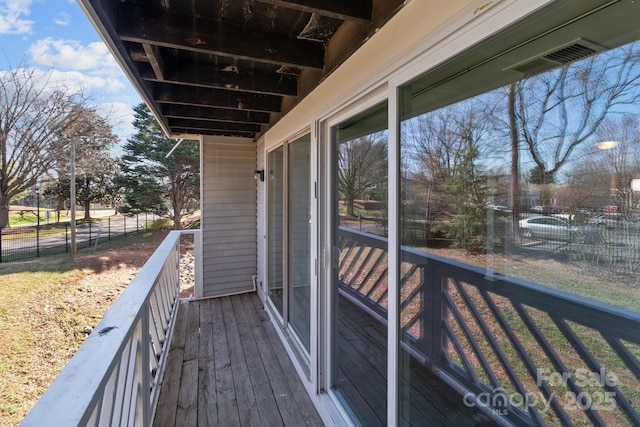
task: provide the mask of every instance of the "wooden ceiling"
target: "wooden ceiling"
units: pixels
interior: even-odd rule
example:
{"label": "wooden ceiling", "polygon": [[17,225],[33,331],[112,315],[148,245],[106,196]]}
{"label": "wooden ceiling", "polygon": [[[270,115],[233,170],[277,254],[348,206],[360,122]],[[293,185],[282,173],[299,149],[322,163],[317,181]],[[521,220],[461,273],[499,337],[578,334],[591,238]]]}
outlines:
{"label": "wooden ceiling", "polygon": [[169,136],[198,135],[218,135],[255,138],[264,132],[297,103],[394,15],[405,2],[401,0],[79,0],[82,6]]}

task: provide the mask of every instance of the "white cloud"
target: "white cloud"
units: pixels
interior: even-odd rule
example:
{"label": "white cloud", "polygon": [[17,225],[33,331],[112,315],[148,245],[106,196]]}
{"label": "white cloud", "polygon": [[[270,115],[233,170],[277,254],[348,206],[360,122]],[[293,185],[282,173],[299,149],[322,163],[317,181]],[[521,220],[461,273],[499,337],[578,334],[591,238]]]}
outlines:
{"label": "white cloud", "polygon": [[38,40],[31,45],[27,52],[32,58],[33,63],[40,65],[62,69],[84,70],[107,69],[118,69],[117,65],[106,46],[103,42],[93,42],[83,46],[81,42],[73,40],[56,40],[50,37]]}
{"label": "white cloud", "polygon": [[[118,79],[106,78],[98,76],[93,76],[77,71],[42,70],[37,68],[25,68],[11,71],[18,76],[17,80],[19,81],[28,79],[33,86],[38,90],[53,91],[51,90],[62,89],[71,93],[77,93],[81,92],[90,97],[94,93],[98,92],[103,93],[117,93],[122,91],[125,87],[123,83]],[[0,76],[10,71],[0,71]]]}
{"label": "white cloud", "polygon": [[30,7],[33,0],[0,0],[0,34],[23,34],[31,32],[34,24],[34,22],[25,18],[31,12]]}
{"label": "white cloud", "polygon": [[50,70],[50,82],[53,84],[59,84],[66,87],[73,92],[80,91],[91,92],[98,91],[110,93],[114,93],[124,89],[124,84],[119,79],[99,76],[95,76],[83,73],[79,71],[68,71]]}
{"label": "white cloud", "polygon": [[70,24],[70,17],[69,13],[61,12],[54,19],[54,23],[61,26],[66,26]]}
{"label": "white cloud", "polygon": [[125,88],[124,77],[115,60],[103,42],[94,42],[84,45],[78,41],[72,40],[58,40],[51,38],[45,38],[34,42],[28,50],[32,63],[41,66],[50,67],[54,79],[61,82],[66,81],[69,86],[75,89],[97,90],[108,93],[115,93]]}

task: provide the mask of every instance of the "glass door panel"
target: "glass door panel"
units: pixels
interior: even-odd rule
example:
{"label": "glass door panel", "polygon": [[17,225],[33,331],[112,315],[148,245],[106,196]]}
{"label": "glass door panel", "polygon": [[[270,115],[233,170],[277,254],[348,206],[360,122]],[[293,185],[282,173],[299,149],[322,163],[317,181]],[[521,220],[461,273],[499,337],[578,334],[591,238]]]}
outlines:
{"label": "glass door panel", "polygon": [[388,152],[387,107],[386,102],[333,128],[333,187],[332,206],[334,218],[333,241],[332,308],[334,321],[332,327],[332,389],[355,420],[366,426],[383,426],[387,420],[387,310],[387,170]]}
{"label": "glass door panel", "polygon": [[308,353],[310,349],[310,217],[310,135],[308,134],[288,145],[288,194],[289,198],[288,209],[288,282],[289,295],[288,300],[288,322],[291,327]]}
{"label": "glass door panel", "polygon": [[269,298],[281,316],[284,316],[283,310],[284,304],[284,272],[283,267],[284,255],[284,189],[283,185],[284,181],[284,149],[280,147],[268,154],[268,166],[269,170],[268,181],[268,273],[268,294]]}

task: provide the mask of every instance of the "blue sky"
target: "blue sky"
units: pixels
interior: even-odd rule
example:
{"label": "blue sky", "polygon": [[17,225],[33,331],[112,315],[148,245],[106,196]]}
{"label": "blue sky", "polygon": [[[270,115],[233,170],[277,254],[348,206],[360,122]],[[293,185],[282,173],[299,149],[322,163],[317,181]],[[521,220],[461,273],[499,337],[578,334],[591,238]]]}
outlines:
{"label": "blue sky", "polygon": [[29,67],[51,73],[51,79],[64,81],[76,89],[82,88],[91,96],[91,104],[98,106],[100,111],[109,112],[109,118],[114,126],[114,132],[120,136],[123,143],[134,131],[131,125],[133,118],[132,107],[141,102],[140,97],[118,65],[82,10],[76,0],[0,0],[0,70],[19,67]]}

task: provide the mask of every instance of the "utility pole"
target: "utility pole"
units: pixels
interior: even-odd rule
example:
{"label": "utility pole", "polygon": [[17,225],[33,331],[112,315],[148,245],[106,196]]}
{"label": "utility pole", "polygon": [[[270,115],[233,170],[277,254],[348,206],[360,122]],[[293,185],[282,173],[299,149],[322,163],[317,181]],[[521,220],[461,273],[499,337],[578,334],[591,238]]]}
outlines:
{"label": "utility pole", "polygon": [[75,171],[75,159],[76,155],[75,150],[75,140],[73,137],[71,140],[71,160],[70,183],[70,199],[71,221],[71,255],[74,256],[77,254],[76,234],[76,194]]}

